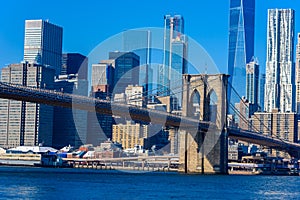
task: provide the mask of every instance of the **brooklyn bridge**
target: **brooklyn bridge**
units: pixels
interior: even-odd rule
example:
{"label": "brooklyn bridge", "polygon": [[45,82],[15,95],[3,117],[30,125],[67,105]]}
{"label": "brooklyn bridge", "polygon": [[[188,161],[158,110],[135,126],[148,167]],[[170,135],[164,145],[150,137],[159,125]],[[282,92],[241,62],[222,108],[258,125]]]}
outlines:
{"label": "brooklyn bridge", "polygon": [[[228,75],[222,74],[211,75],[203,74],[193,75],[183,74],[182,101],[182,114],[181,116],[161,111],[139,107],[112,101],[49,90],[30,87],[0,82],[0,98],[44,104],[82,110],[104,114],[130,118],[135,121],[145,123],[159,124],[168,128],[171,134],[178,135],[179,141],[179,171],[186,173],[227,173],[227,168],[228,138],[236,139],[268,147],[274,149],[287,152],[293,157],[300,158],[300,144],[289,142],[273,136],[268,136],[259,132],[251,131],[229,126],[227,122],[228,109],[231,105],[227,100],[228,79]],[[209,104],[212,93],[215,93],[217,98],[216,102],[217,108],[216,120],[212,121],[209,114],[211,112]],[[200,116],[195,117],[193,114],[192,99],[195,94],[200,95]]]}

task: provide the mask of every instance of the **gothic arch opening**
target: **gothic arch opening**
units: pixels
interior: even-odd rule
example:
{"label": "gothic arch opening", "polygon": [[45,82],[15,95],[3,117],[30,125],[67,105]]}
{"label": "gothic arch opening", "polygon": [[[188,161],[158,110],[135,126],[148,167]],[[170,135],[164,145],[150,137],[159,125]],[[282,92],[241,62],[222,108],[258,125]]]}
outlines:
{"label": "gothic arch opening", "polygon": [[191,105],[190,116],[199,119],[200,115],[200,96],[199,92],[195,89],[192,93],[191,98],[191,102],[190,100]]}
{"label": "gothic arch opening", "polygon": [[218,98],[216,93],[213,89],[209,92],[208,97],[209,108],[208,117],[208,121],[210,121],[216,123],[217,119],[217,112],[218,108],[217,110]]}

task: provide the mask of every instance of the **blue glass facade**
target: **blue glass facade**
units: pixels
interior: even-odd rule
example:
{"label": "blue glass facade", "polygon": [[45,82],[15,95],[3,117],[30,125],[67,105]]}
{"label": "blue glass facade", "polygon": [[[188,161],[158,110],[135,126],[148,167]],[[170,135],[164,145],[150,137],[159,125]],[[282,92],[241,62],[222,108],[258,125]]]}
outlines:
{"label": "blue glass facade", "polygon": [[[182,74],[187,72],[187,67],[185,59],[186,55],[186,40],[184,35],[184,20],[182,16],[178,15],[173,16],[167,15],[164,18],[164,44],[163,61],[163,65],[159,66],[158,82],[160,89],[158,92],[158,96],[168,96],[173,93],[176,93],[176,89],[182,85],[180,80],[182,79]],[[177,99],[181,102],[181,96],[176,94]]]}
{"label": "blue glass facade", "polygon": [[260,79],[259,96],[259,105],[260,111],[264,111],[264,89],[266,77],[266,74],[261,74]]}
{"label": "blue glass facade", "polygon": [[185,53],[186,48],[184,39],[179,40],[181,41],[174,41],[172,44],[172,55],[171,53],[172,58],[172,62],[171,64],[172,70],[170,74],[170,95],[171,95],[177,98],[178,104],[181,105],[182,95],[182,74],[188,73],[187,72],[186,61],[184,58],[186,57]]}
{"label": "blue glass facade", "polygon": [[88,58],[85,56],[78,53],[63,53],[62,56],[62,62],[61,75],[74,74],[78,74],[78,78],[81,79],[87,80],[88,74]]}
{"label": "blue glass facade", "polygon": [[123,50],[126,52],[132,52],[139,56],[140,57],[139,78],[139,85],[143,87],[147,94],[148,91],[152,91],[152,85],[147,83],[152,83],[152,76],[151,72],[152,72],[150,64],[151,62],[151,50],[150,46],[151,40],[151,32],[148,30],[128,30],[130,31],[125,31],[122,36],[123,38]]}
{"label": "blue glass facade", "polygon": [[[246,92],[246,63],[250,62],[252,57],[254,54],[254,34],[255,12],[255,0],[250,1],[248,0],[231,0],[230,3],[229,43],[228,66],[228,74],[230,75],[229,82],[232,86],[239,94],[241,96],[245,96]],[[228,99],[230,103],[234,104],[240,101],[238,96],[229,86],[228,93]]]}
{"label": "blue glass facade", "polygon": [[119,93],[123,93],[125,92],[125,88],[129,85],[137,85],[139,82],[139,70],[133,70],[134,68],[139,66],[139,60],[140,60],[139,56],[132,52],[110,52],[109,55],[109,59],[114,60],[115,60],[114,84],[114,92],[115,94]]}

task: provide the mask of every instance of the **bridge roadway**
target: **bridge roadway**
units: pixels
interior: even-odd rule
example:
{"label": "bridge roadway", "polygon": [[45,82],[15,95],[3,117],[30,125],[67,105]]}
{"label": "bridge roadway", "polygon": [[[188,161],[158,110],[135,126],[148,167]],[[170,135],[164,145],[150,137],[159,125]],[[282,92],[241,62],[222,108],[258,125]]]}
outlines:
{"label": "bridge roadway", "polygon": [[230,138],[235,139],[241,140],[247,142],[264,146],[279,150],[287,151],[291,156],[296,158],[300,158],[300,144],[282,140],[282,139],[272,136],[274,137],[267,136],[260,133],[255,132],[232,127],[227,127],[227,131]]}
{"label": "bridge roadway", "polygon": [[[127,105],[100,99],[65,93],[49,90],[28,87],[0,82],[0,98],[17,100],[22,101],[45,104],[53,106],[60,106],[68,108],[86,110],[86,111],[95,112],[108,115],[122,116],[139,122],[161,124],[167,127],[175,127],[186,130],[198,130],[202,131],[213,130],[218,130],[215,124],[211,122],[201,121],[194,119],[180,116],[160,111]],[[266,146],[281,150],[285,150],[295,157],[300,158],[300,145],[279,139],[280,138],[269,137],[259,133],[230,127],[227,127],[228,136],[231,138]]]}
{"label": "bridge roadway", "polygon": [[216,124],[209,122],[201,121],[164,112],[150,109],[123,104],[95,98],[72,94],[59,92],[52,90],[48,90],[22,86],[20,85],[11,84],[0,82],[0,98],[17,100],[22,101],[44,104],[55,106],[59,106],[68,108],[84,110],[109,115],[119,116],[136,121],[146,123],[161,124],[167,127],[178,127],[186,129],[197,129],[203,131],[211,130],[216,128]]}

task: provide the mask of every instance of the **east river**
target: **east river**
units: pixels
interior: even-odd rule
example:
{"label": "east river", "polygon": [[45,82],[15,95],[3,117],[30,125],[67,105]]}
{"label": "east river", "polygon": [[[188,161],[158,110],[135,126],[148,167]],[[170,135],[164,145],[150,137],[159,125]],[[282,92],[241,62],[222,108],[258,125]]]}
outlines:
{"label": "east river", "polygon": [[156,172],[146,173],[138,173],[108,170],[78,169],[37,168],[23,167],[10,167],[0,166],[0,199],[105,199],[211,199],[300,199],[300,177],[295,176],[260,176],[238,175],[189,175],[173,173]]}

